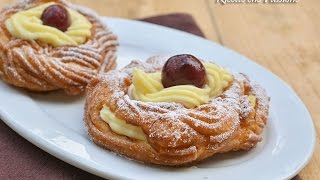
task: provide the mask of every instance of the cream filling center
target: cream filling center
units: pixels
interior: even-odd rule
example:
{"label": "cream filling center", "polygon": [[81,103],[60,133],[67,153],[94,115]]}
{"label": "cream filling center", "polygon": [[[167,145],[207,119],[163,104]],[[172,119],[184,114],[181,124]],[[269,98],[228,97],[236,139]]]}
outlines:
{"label": "cream filling center", "polygon": [[118,118],[115,115],[105,104],[100,112],[100,116],[104,122],[105,121],[109,125],[112,131],[118,134],[143,141],[147,141],[146,138],[146,136],[140,127],[130,124],[126,123],[126,121]]}

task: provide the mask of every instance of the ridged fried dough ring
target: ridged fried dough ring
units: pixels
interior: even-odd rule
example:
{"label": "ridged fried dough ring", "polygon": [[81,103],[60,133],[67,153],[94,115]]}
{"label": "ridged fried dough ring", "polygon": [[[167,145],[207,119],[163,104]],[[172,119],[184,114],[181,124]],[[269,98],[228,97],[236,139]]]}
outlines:
{"label": "ridged fried dough ring", "polygon": [[[138,61],[134,61],[122,70],[115,70],[100,76],[91,81],[87,89],[87,95],[85,109],[85,121],[89,134],[95,143],[105,148],[134,159],[149,163],[174,166],[199,161],[216,153],[241,150],[248,150],[255,146],[262,139],[261,134],[267,120],[269,105],[269,100],[264,89],[250,82],[246,76],[241,74],[234,75],[234,80],[226,90],[220,96],[213,98],[208,104],[204,104],[194,109],[188,109],[177,103],[160,103],[142,102],[130,99],[127,93],[132,77],[131,73],[134,66],[148,72],[160,71],[166,58],[158,57],[152,57],[145,63]],[[119,118],[133,125],[141,127],[147,138],[147,142],[137,140],[114,133],[107,124],[100,117],[100,112],[105,104],[109,107],[112,112]],[[250,106],[248,95],[253,95],[257,98],[255,107]]]}
{"label": "ridged fried dough ring", "polygon": [[3,9],[0,13],[0,77],[7,83],[34,91],[48,91],[62,89],[68,94],[77,95],[84,89],[88,82],[100,72],[105,72],[115,68],[116,64],[116,57],[115,53],[118,43],[117,38],[98,18],[94,13],[83,8],[59,0],[53,1],[67,7],[76,10],[85,16],[92,24],[91,35],[85,43],[77,46],[67,45],[58,47],[54,47],[47,43],[33,40],[32,41],[24,40],[12,37],[5,26],[5,21],[12,15],[20,11],[28,9],[42,4],[49,1],[44,0],[35,0],[22,3]]}

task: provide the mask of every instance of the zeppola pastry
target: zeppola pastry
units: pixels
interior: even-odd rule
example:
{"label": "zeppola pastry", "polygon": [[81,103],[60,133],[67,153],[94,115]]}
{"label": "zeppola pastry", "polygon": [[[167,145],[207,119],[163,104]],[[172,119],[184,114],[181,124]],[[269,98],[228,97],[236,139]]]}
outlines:
{"label": "zeppola pastry", "polygon": [[85,122],[90,136],[95,143],[105,148],[139,161],[156,164],[174,166],[200,161],[217,153],[223,153],[231,151],[248,150],[256,146],[258,142],[262,140],[262,132],[267,122],[269,107],[269,98],[262,87],[250,81],[246,74],[233,74],[227,70],[213,63],[202,61],[191,55],[183,54],[170,57],[157,56],[149,58],[146,62],[134,61],[123,69],[110,71],[109,73],[94,78],[88,85],[85,109]]}
{"label": "zeppola pastry", "polygon": [[85,89],[88,82],[99,73],[108,71],[116,67],[116,60],[115,52],[118,44],[117,38],[99,19],[95,14],[85,8],[63,1],[58,0],[54,1],[42,0],[30,0],[10,7],[2,9],[0,20],[0,77],[7,83],[33,91],[49,91],[61,89],[68,94],[78,94]]}

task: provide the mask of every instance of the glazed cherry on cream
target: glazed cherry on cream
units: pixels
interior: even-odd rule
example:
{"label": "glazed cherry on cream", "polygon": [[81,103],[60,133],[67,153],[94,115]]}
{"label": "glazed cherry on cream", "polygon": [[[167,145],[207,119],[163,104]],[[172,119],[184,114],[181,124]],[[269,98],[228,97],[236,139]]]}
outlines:
{"label": "glazed cherry on cream", "polygon": [[189,54],[179,54],[181,55],[176,55],[169,58],[165,64],[162,70],[162,83],[165,88],[178,85],[193,85],[197,87],[201,88],[205,85],[206,81],[206,73],[205,68],[199,59]]}
{"label": "glazed cherry on cream", "polygon": [[66,31],[71,24],[71,21],[70,16],[66,8],[61,5],[51,5],[44,10],[41,17],[43,24],[49,26],[54,27],[64,32]]}

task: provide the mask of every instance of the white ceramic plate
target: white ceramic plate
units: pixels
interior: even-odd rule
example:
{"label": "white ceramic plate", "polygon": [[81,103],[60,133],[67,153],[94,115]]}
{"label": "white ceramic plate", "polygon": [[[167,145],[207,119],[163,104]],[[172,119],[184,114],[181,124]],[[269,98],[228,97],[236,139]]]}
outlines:
{"label": "white ceramic plate", "polygon": [[89,140],[83,124],[83,109],[84,97],[68,97],[61,93],[35,94],[16,89],[0,82],[0,115],[4,122],[22,136],[37,146],[60,159],[89,172],[106,178],[155,179],[233,179],[241,177],[241,179],[286,179],[292,177],[306,165],[312,155],[315,142],[315,132],[311,117],[303,103],[289,86],[270,72],[244,57],[230,50],[202,38],[175,30],[142,22],[110,18],[102,18],[113,30],[119,36],[120,44],[118,59],[118,68],[122,67],[127,64],[133,59],[140,59],[144,60],[149,56],[157,54],[166,54],[189,53],[205,59],[210,59],[235,71],[245,72],[265,88],[271,98],[270,115],[268,124],[264,131],[264,140],[254,150],[247,152],[240,152],[217,155],[195,166],[180,168],[169,168],[146,165],[129,160],[99,147]]}

